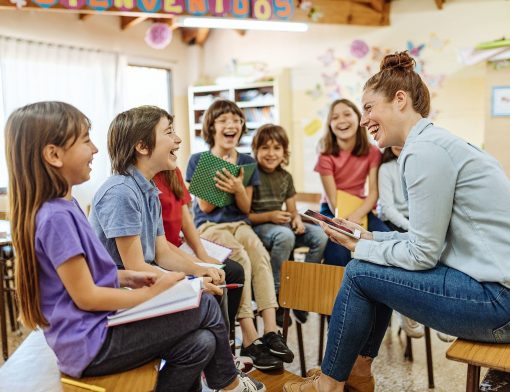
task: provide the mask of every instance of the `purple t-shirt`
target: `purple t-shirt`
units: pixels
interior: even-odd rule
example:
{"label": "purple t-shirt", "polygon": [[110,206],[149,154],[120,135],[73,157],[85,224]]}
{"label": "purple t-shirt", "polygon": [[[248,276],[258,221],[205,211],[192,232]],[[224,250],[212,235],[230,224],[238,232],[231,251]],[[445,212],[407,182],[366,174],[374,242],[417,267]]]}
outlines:
{"label": "purple t-shirt", "polygon": [[39,279],[42,313],[50,325],[44,331],[47,342],[56,354],[60,371],[77,378],[97,355],[106,337],[108,312],[104,311],[91,312],[80,310],[74,303],[57,273],[57,268],[74,256],[84,255],[92,277],[97,286],[110,287],[119,287],[117,276],[117,267],[95,234],[82,211],[76,202],[58,198],[44,203],[37,213],[36,219],[35,242],[36,255],[40,268]]}

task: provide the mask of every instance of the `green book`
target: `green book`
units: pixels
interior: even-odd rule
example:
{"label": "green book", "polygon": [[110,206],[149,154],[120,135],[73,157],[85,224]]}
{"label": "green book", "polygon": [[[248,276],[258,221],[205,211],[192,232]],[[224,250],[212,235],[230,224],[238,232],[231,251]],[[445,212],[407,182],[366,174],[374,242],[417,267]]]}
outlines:
{"label": "green book", "polygon": [[235,203],[234,195],[220,190],[216,187],[214,178],[217,171],[222,171],[224,167],[233,175],[237,177],[242,166],[244,170],[244,176],[243,183],[245,187],[249,184],[257,165],[255,162],[243,165],[236,165],[226,161],[208,152],[204,152],[201,156],[191,180],[189,188],[190,193],[218,207],[224,207]]}

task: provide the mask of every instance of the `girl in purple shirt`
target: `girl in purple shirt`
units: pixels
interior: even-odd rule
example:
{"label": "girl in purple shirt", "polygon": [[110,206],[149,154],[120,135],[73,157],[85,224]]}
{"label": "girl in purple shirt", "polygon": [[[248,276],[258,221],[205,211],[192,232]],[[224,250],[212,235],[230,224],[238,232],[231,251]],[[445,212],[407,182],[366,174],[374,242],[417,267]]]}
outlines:
{"label": "girl in purple shirt", "polygon": [[[56,354],[61,371],[75,377],[104,375],[132,369],[158,358],[165,359],[166,363],[159,373],[157,391],[200,391],[202,370],[210,387],[217,390],[244,391],[256,391],[258,387],[244,374],[238,375],[231,356],[227,333],[217,302],[210,295],[203,293],[199,308],[107,328],[107,316],[113,311],[134,306],[151,298],[172,286],[185,276],[179,272],[169,272],[158,278],[150,272],[118,271],[110,256],[95,235],[71,193],[72,187],[88,180],[93,156],[98,151],[89,137],[90,121],[79,111],[70,105],[59,102],[40,102],[20,108],[11,114],[5,130],[13,243],[17,253],[16,285],[22,323],[29,328],[42,327],[49,345]],[[134,290],[121,290],[118,286],[129,286]]]}

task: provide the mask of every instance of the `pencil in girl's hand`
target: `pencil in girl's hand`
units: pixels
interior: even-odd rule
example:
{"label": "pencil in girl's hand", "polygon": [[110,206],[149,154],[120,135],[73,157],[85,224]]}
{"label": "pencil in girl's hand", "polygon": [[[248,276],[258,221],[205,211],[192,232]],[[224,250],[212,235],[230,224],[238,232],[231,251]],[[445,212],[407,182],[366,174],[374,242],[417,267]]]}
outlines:
{"label": "pencil in girl's hand", "polygon": [[241,288],[245,285],[242,284],[222,284],[224,285],[219,285],[216,287],[221,288],[234,289]]}

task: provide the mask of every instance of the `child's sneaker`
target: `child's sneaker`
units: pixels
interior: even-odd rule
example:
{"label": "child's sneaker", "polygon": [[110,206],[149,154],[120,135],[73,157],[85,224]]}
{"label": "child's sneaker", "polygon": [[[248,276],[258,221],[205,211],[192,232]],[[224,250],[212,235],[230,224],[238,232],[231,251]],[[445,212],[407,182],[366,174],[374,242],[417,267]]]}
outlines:
{"label": "child's sneaker", "polygon": [[300,310],[295,310],[294,308],[293,313],[294,315],[298,321],[302,324],[306,323],[308,316],[308,312]]}
{"label": "child's sneaker", "polygon": [[255,340],[252,344],[247,347],[242,346],[240,353],[242,356],[246,356],[250,357],[253,361],[254,366],[258,369],[263,370],[276,370],[283,369],[283,363],[281,359],[276,357],[272,355],[269,349],[260,338]]}
{"label": "child's sneaker", "polygon": [[[265,385],[251,378],[244,373],[240,372],[238,376],[239,382],[238,386],[233,389],[227,391],[229,392],[266,392]],[[224,389],[215,391],[218,392],[228,392]]]}
{"label": "child's sneaker", "polygon": [[401,326],[402,330],[406,333],[406,335],[412,338],[420,338],[424,336],[424,326],[416,321],[400,314],[401,318]]}
{"label": "child's sneaker", "polygon": [[294,355],[288,347],[284,341],[283,337],[280,331],[276,332],[278,333],[273,332],[269,332],[263,335],[262,339],[265,344],[269,349],[270,353],[280,358],[286,363],[290,363],[294,360]]}

